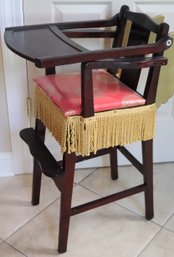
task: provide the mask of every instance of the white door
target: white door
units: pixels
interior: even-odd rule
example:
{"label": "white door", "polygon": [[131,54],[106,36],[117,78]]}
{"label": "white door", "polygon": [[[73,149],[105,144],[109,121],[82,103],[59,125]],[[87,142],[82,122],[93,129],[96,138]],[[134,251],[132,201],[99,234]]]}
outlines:
{"label": "white door", "polygon": [[[130,9],[134,11],[141,11],[153,16],[160,14],[165,15],[166,21],[173,25],[172,30],[174,30],[174,1],[160,1],[138,0],[139,1],[131,0],[126,1],[106,0],[95,1],[91,0],[52,0],[24,0],[24,24],[32,24],[67,21],[74,20],[97,19],[107,18],[118,12],[122,4],[126,4],[129,5]],[[157,127],[157,135],[154,141],[154,162],[161,162],[174,161],[174,154],[172,150],[174,143],[174,128],[173,105],[173,98],[169,102],[161,107],[158,112]],[[28,63],[28,69],[29,89],[31,100],[33,97],[33,84],[32,79],[45,71],[36,69],[32,63]],[[53,154],[57,156],[60,155],[60,148],[59,150],[57,144],[47,132],[46,142]],[[97,158],[84,163],[82,167],[89,166],[104,166],[108,164],[108,160],[105,158]],[[87,48],[94,48],[103,47],[103,42],[97,38],[96,40],[87,42],[82,41],[81,43],[86,44]],[[136,143],[136,144],[127,147],[140,159],[141,153],[140,145]],[[119,159],[119,164],[127,164],[128,162],[120,154]],[[76,66],[69,66],[65,69],[76,69]]]}

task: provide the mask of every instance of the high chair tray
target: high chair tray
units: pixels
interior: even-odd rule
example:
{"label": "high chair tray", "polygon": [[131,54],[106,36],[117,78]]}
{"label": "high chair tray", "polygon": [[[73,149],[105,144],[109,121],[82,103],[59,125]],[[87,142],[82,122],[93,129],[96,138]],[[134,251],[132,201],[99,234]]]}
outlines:
{"label": "high chair tray", "polygon": [[79,45],[69,38],[61,31],[56,24],[46,24],[42,25],[37,25],[25,26],[6,28],[4,37],[7,45],[13,52],[22,57],[30,61],[35,63],[36,67],[43,68],[53,67],[57,65],[73,63],[77,62],[81,62],[82,57],[84,53],[89,52],[88,50]]}

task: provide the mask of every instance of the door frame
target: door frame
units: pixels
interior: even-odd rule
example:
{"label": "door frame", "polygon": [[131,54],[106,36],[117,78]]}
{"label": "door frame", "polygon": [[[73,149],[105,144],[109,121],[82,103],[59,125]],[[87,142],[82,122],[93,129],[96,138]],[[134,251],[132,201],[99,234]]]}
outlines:
{"label": "door frame", "polygon": [[1,31],[1,37],[2,49],[4,72],[4,76],[6,89],[6,93],[8,114],[10,134],[11,138],[13,170],[14,174],[17,174],[27,172],[26,167],[26,158],[25,158],[27,150],[24,145],[22,141],[19,137],[19,131],[23,128],[29,126],[29,119],[27,115],[27,110],[26,101],[28,94],[27,78],[26,65],[26,61],[11,52],[6,46],[4,40],[4,32],[6,27],[18,26],[23,25],[23,0],[0,0]]}

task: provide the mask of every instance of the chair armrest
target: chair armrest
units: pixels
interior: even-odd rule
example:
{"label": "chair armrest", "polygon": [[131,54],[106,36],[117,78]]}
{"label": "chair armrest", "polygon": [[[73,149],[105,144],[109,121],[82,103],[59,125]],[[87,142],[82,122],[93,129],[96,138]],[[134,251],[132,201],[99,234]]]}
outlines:
{"label": "chair armrest", "polygon": [[172,45],[173,40],[169,36],[165,36],[155,43],[153,44],[145,45],[141,45],[122,47],[114,48],[110,49],[96,50],[80,52],[73,54],[68,55],[64,53],[58,56],[54,56],[46,57],[43,56],[38,59],[36,57],[35,61],[35,65],[38,67],[43,67],[41,68],[48,67],[54,67],[59,65],[77,63],[88,62],[92,61],[108,59],[112,58],[116,58],[136,56],[141,56],[151,54],[161,53]]}
{"label": "chair armrest", "polygon": [[150,57],[128,58],[123,57],[125,58],[112,59],[90,62],[86,64],[86,69],[110,69],[114,68],[129,69],[137,69],[146,68],[154,66],[159,66],[168,64],[167,63],[167,58],[163,56],[158,56],[160,57]]}
{"label": "chair armrest", "polygon": [[[120,58],[109,60],[108,59],[104,60],[100,60],[88,62],[83,62],[81,66],[81,81],[82,103],[82,108],[83,112],[82,113],[83,117],[89,117],[94,115],[93,95],[92,74],[92,69],[97,69],[104,68],[111,69],[116,68],[133,69],[137,69],[163,65],[167,64],[167,58],[162,56],[158,56],[157,53],[163,53],[164,50],[170,47],[172,43],[172,39],[167,36],[158,41],[157,43],[145,46],[143,45],[132,47],[119,48],[107,51],[107,50],[100,51],[106,53],[106,56],[110,56],[110,52],[116,53]],[[156,54],[155,56],[149,57],[142,56],[150,53]],[[137,55],[141,56],[135,58]],[[149,98],[148,101],[149,104]]]}

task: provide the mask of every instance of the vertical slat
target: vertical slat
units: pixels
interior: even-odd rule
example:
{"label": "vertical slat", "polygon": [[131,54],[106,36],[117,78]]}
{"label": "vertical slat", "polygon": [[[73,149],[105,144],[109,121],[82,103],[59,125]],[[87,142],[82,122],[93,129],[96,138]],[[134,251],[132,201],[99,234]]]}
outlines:
{"label": "vertical slat", "polygon": [[94,115],[93,91],[92,74],[92,70],[88,68],[86,63],[82,63],[81,68],[81,86],[82,104],[82,116],[85,117],[89,117]]}

